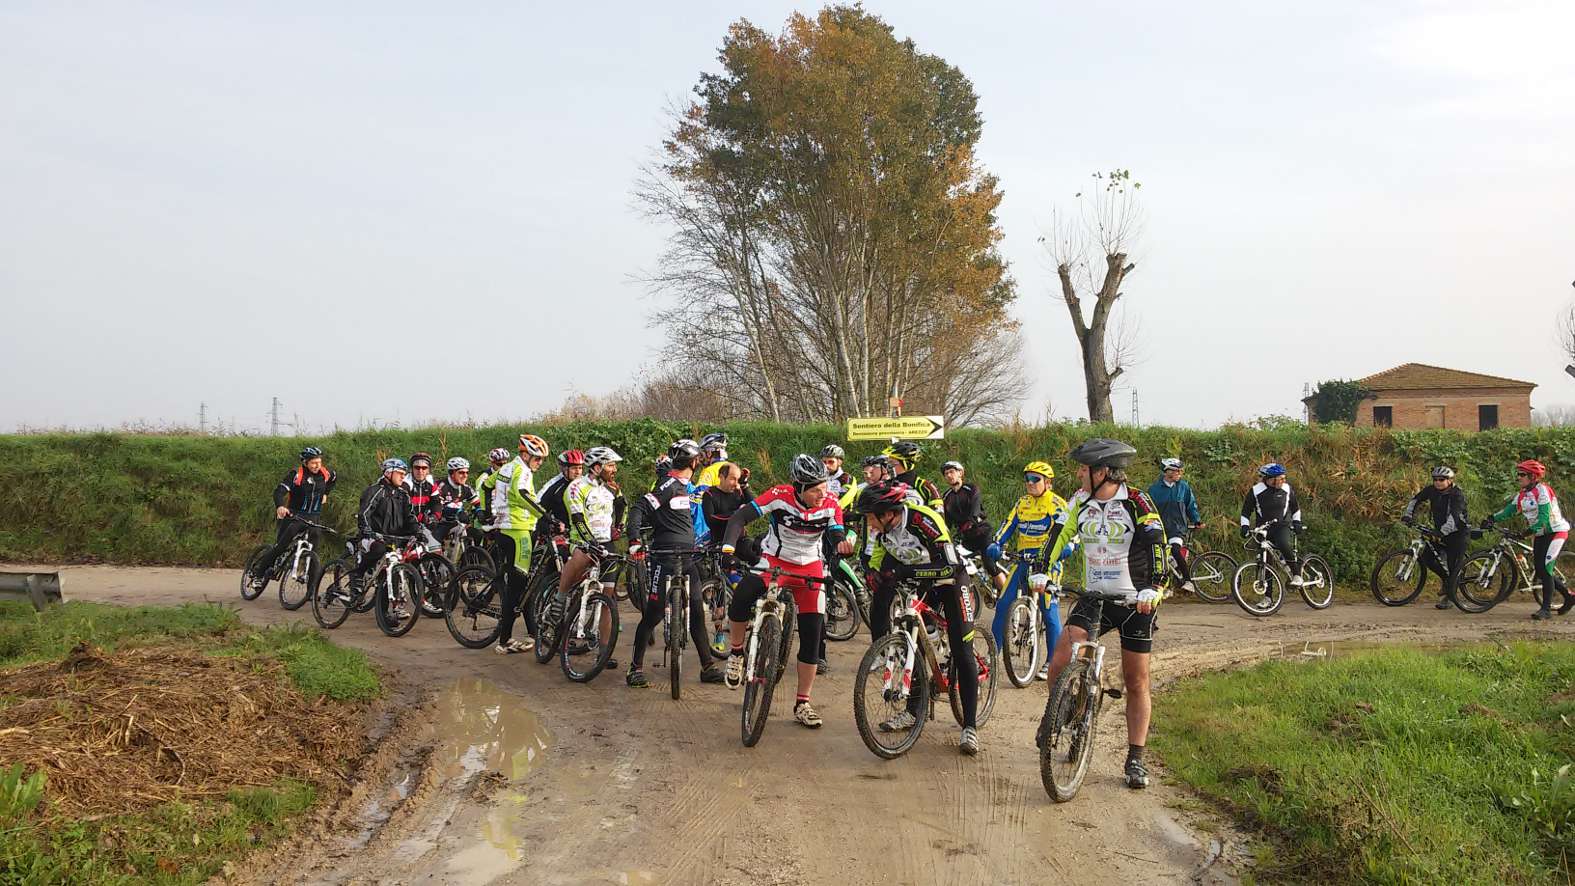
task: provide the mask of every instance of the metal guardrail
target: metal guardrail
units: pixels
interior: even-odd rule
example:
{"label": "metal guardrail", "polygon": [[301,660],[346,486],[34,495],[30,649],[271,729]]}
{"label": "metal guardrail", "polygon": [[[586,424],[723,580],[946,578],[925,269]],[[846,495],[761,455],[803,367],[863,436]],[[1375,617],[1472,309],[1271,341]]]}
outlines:
{"label": "metal guardrail", "polygon": [[59,573],[36,573],[0,572],[0,599],[28,599],[37,611],[43,611],[49,604],[62,602],[64,598]]}

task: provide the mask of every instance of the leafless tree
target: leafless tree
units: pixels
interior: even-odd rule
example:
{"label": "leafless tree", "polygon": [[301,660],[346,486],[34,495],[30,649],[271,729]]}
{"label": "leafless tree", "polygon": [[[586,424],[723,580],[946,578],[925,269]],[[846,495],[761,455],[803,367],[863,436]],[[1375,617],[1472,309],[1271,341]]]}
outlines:
{"label": "leafless tree", "polygon": [[1572,363],[1575,363],[1575,302],[1566,307],[1560,316],[1558,324],[1558,342]]}

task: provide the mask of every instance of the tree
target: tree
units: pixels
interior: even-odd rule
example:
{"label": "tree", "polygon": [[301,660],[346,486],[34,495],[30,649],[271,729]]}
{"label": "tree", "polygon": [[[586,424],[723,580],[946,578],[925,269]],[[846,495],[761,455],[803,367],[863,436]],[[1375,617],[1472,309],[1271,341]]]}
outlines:
{"label": "tree", "polygon": [[1363,401],[1374,397],[1374,392],[1357,382],[1348,380],[1328,380],[1320,383],[1313,393],[1313,416],[1318,423],[1339,422],[1354,423],[1358,408]]}
{"label": "tree", "polygon": [[1557,335],[1559,344],[1572,364],[1575,364],[1575,304],[1571,304],[1565,308],[1559,319]]}
{"label": "tree", "polygon": [[732,25],[720,51],[721,72],[701,76],[694,103],[677,112],[659,162],[646,169],[635,196],[648,215],[669,227],[668,249],[649,281],[666,298],[657,322],[684,345],[663,356],[728,390],[741,414],[787,421],[824,420],[884,411],[888,398],[900,397],[911,410],[946,414],[956,424],[1008,414],[1020,388],[1017,329],[1006,313],[1016,290],[996,247],[1001,236],[995,213],[1002,197],[995,179],[980,168],[973,152],[983,126],[972,85],[956,68],[895,38],[888,24],[857,7],[831,6],[812,19],[795,14],[776,37],[743,20]]}
{"label": "tree", "polygon": [[[1136,265],[1128,260],[1130,249],[1140,232],[1142,215],[1136,198],[1142,184],[1131,180],[1130,170],[1120,169],[1092,175],[1097,184],[1088,195],[1077,193],[1079,212],[1074,219],[1054,214],[1051,236],[1040,238],[1056,268],[1062,298],[1070,314],[1083,365],[1087,409],[1091,422],[1112,422],[1111,393],[1115,380],[1128,369],[1136,357],[1134,331],[1119,323],[1111,330],[1111,311],[1123,294],[1121,287]],[[1092,312],[1085,317],[1083,301],[1090,296],[1094,299]]]}

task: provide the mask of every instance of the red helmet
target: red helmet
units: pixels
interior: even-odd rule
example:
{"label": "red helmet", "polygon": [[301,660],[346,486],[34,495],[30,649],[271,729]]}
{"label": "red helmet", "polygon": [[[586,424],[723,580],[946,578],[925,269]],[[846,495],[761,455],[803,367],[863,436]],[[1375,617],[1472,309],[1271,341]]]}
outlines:
{"label": "red helmet", "polygon": [[1524,472],[1530,476],[1535,480],[1540,480],[1546,475],[1546,467],[1539,461],[1533,459],[1529,459],[1521,462],[1516,466],[1517,472]]}
{"label": "red helmet", "polygon": [[572,466],[583,466],[585,462],[584,453],[578,449],[573,449],[562,452],[558,457],[559,464],[565,467]]}
{"label": "red helmet", "polygon": [[860,495],[857,501],[858,510],[865,514],[884,514],[895,510],[907,504],[908,486],[899,482],[883,482],[867,486]]}

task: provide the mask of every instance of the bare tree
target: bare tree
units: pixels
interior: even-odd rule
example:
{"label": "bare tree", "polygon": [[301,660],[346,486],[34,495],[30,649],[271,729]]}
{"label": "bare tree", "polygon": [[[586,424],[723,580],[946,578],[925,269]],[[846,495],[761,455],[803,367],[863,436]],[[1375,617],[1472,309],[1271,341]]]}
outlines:
{"label": "bare tree", "polygon": [[[1142,184],[1132,181],[1128,169],[1094,174],[1096,185],[1088,195],[1078,193],[1079,210],[1075,219],[1054,213],[1051,235],[1040,238],[1055,267],[1060,286],[1060,294],[1069,311],[1083,362],[1087,408],[1090,421],[1107,422],[1114,420],[1110,396],[1116,379],[1130,367],[1135,357],[1135,328],[1118,324],[1114,338],[1110,334],[1110,313],[1123,293],[1121,287],[1136,265],[1128,260],[1131,247],[1141,232],[1142,213],[1135,197]],[[1085,317],[1083,301],[1092,296],[1093,308]]]}
{"label": "bare tree", "polygon": [[1572,363],[1575,363],[1575,302],[1566,307],[1559,319],[1557,336],[1560,345]]}

